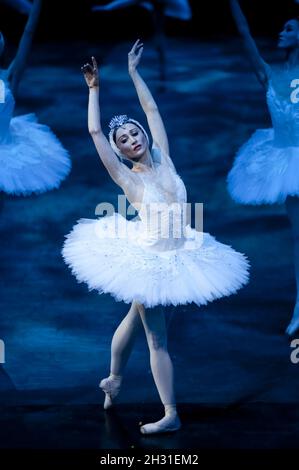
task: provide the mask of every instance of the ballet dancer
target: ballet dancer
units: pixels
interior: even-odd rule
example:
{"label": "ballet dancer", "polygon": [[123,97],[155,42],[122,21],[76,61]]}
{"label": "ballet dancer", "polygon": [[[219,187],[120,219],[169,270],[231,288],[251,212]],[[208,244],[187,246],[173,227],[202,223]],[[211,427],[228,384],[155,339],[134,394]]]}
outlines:
{"label": "ballet dancer", "polygon": [[141,107],[145,114],[153,143],[150,148],[150,139],[144,127],[137,121],[124,115],[115,116],[110,123],[109,141],[105,136],[101,126],[99,99],[99,76],[96,60],[92,57],[92,65],[86,63],[82,68],[86,82],[89,88],[88,127],[100,159],[113,180],[122,190],[130,203],[137,210],[140,220],[128,220],[119,212],[96,219],[80,219],[67,236],[62,251],[62,255],[79,282],[86,282],[90,289],[95,289],[100,293],[109,293],[117,300],[130,304],[129,311],[114,333],[111,346],[110,375],[99,383],[105,394],[104,408],[109,409],[120,390],[125,367],[131,352],[137,332],[143,325],[149,349],[151,371],[166,415],[159,421],[142,425],[139,430],[144,434],[162,433],[179,429],[181,424],[176,408],[173,367],[167,346],[167,336],[164,305],[182,305],[194,302],[199,306],[235,292],[248,281],[248,262],[245,256],[229,246],[219,242],[209,233],[199,232],[186,223],[184,214],[187,197],[185,185],[177,172],[170,156],[167,134],[156,103],[148,87],[137,70],[144,46],[137,40],[128,55],[128,69],[137,93]]}
{"label": "ballet dancer", "polygon": [[[0,191],[10,194],[27,196],[34,193],[38,194],[58,187],[63,179],[68,175],[71,167],[71,162],[67,151],[53,133],[48,126],[38,123],[34,113],[13,117],[15,99],[28,59],[31,47],[33,35],[36,29],[41,9],[41,0],[34,0],[15,58],[10,64],[8,68],[0,68],[0,83],[2,92],[0,102]],[[4,52],[5,42],[3,35],[0,31],[0,59]]]}
{"label": "ballet dancer", "polygon": [[278,47],[285,52],[285,61],[277,67],[271,66],[261,57],[255,42],[251,35],[247,21],[237,0],[230,0],[231,10],[257,78],[265,90],[268,108],[272,119],[273,128],[257,130],[238,152],[235,158],[233,166],[228,175],[228,190],[235,201],[242,204],[264,204],[285,203],[286,208],[292,229],[294,245],[294,255],[297,291],[297,298],[291,321],[286,330],[287,335],[293,335],[299,328],[299,185],[299,106],[296,102],[296,84],[293,80],[299,79],[299,18],[294,18],[286,22],[279,36]]}

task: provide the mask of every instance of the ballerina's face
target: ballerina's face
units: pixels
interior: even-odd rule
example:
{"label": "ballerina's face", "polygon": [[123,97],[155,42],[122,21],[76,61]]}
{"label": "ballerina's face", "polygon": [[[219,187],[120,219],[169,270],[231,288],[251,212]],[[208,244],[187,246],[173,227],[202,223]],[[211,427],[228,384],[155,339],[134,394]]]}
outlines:
{"label": "ballerina's face", "polygon": [[0,59],[2,55],[4,50],[5,43],[4,38],[1,32],[0,30]]}
{"label": "ballerina's face", "polygon": [[279,48],[288,49],[293,49],[299,46],[299,21],[295,19],[293,19],[286,22],[283,29],[279,35],[279,39],[278,46]]}
{"label": "ballerina's face", "polygon": [[115,141],[117,146],[123,155],[130,159],[138,161],[146,151],[148,146],[147,140],[143,132],[139,127],[132,123],[127,123],[117,129],[115,136]]}

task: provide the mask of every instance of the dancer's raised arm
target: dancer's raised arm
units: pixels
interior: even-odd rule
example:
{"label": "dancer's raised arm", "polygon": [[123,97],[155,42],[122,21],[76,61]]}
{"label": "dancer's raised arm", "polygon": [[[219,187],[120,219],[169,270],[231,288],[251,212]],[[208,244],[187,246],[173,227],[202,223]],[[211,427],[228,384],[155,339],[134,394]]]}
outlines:
{"label": "dancer's raised arm", "polygon": [[42,0],[34,0],[31,9],[23,34],[19,44],[17,53],[8,70],[8,76],[11,83],[11,87],[13,94],[16,94],[18,87],[20,81],[24,72],[30,51],[34,34],[36,29],[40,14]]}
{"label": "dancer's raised arm", "polygon": [[95,58],[92,57],[92,65],[86,64],[82,67],[82,71],[87,84],[89,88],[88,117],[88,128],[94,143],[102,162],[115,183],[122,187],[127,185],[132,178],[131,172],[128,167],[120,162],[115,154],[103,132],[101,127],[99,97],[99,77],[97,64]]}
{"label": "dancer's raised arm", "polygon": [[247,21],[240,7],[238,0],[230,0],[231,11],[237,26],[238,30],[241,35],[245,48],[250,59],[258,79],[264,87],[267,87],[271,69],[269,65],[264,61],[259,52],[256,44],[250,32],[249,26]]}
{"label": "dancer's raised arm", "polygon": [[137,70],[137,67],[140,61],[143,49],[143,44],[137,39],[128,55],[128,69],[133,82],[142,108],[146,116],[150,131],[155,145],[159,147],[162,151],[162,154],[166,162],[170,165],[174,166],[169,154],[169,146],[166,131],[156,103],[149,89]]}

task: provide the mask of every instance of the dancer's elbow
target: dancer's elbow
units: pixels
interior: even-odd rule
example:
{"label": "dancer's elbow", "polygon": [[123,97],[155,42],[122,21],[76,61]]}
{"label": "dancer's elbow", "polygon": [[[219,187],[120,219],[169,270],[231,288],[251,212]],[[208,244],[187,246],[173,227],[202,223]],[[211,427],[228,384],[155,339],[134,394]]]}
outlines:
{"label": "dancer's elbow", "polygon": [[151,113],[159,112],[158,111],[158,107],[156,103],[150,101],[146,103],[144,107],[146,112]]}
{"label": "dancer's elbow", "polygon": [[95,127],[91,127],[90,129],[89,127],[89,134],[92,136],[100,136],[98,135],[102,134],[102,130],[99,128]]}

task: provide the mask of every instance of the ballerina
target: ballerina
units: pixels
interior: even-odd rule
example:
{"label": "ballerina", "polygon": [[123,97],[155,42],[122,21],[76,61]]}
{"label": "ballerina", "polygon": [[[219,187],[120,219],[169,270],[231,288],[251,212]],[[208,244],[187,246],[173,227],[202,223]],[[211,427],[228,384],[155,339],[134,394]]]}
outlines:
{"label": "ballerina", "polygon": [[159,59],[160,81],[165,82],[165,39],[164,16],[168,16],[174,18],[185,21],[191,20],[192,16],[192,12],[188,0],[150,0],[146,1],[140,0],[114,0],[105,5],[97,5],[92,8],[92,11],[111,11],[125,8],[133,6],[139,6],[148,10],[151,14],[154,27],[154,40],[155,46]]}
{"label": "ballerina", "polygon": [[[84,64],[83,71],[89,89],[88,128],[102,162],[113,180],[123,191],[131,205],[138,211],[139,220],[128,220],[118,212],[95,219],[80,219],[67,236],[62,251],[62,255],[79,282],[86,282],[89,288],[102,293],[110,293],[116,300],[131,304],[129,311],[116,330],[112,339],[110,375],[100,382],[100,387],[105,393],[104,409],[110,408],[120,389],[125,368],[138,331],[143,324],[149,349],[152,374],[165,410],[165,415],[161,420],[141,426],[140,431],[145,434],[160,433],[177,430],[181,425],[177,412],[173,380],[173,366],[168,352],[165,317],[163,307],[167,305],[181,305],[194,302],[199,306],[235,292],[248,281],[248,262],[245,256],[227,245],[221,243],[208,233],[200,232],[185,224],[184,208],[187,198],[185,185],[177,173],[169,154],[168,140],[164,125],[154,98],[137,70],[144,46],[137,40],[128,56],[128,68],[142,108],[146,116],[153,143],[150,150],[148,134],[139,122],[124,115],[114,117],[110,123],[109,142],[105,137],[101,127],[99,100],[99,80],[96,60],[92,57],[93,65]],[[155,223],[159,215],[159,224]],[[180,225],[182,219],[183,231]]]}
{"label": "ballerina", "polygon": [[[7,69],[0,68],[0,80],[1,86],[0,109],[0,191],[10,194],[27,196],[33,193],[41,193],[58,187],[63,179],[68,175],[71,167],[71,162],[67,151],[47,125],[39,124],[34,113],[13,117],[15,98],[28,58],[32,42],[32,38],[38,22],[41,6],[41,0],[34,0],[18,49],[16,56]],[[0,31],[0,59],[3,54],[5,43],[2,33]]]}
{"label": "ballerina", "polygon": [[239,31],[243,39],[245,48],[257,77],[266,92],[267,102],[272,121],[273,128],[257,130],[248,141],[241,148],[235,158],[233,166],[228,175],[228,190],[235,201],[242,204],[262,204],[285,203],[293,234],[294,242],[294,254],[297,290],[297,298],[291,321],[286,330],[286,334],[293,335],[299,328],[299,186],[299,108],[295,98],[296,90],[296,84],[293,80],[299,78],[299,19],[292,19],[286,22],[279,38],[278,47],[286,51],[286,58],[284,64],[278,68],[271,66],[263,60],[252,37],[245,17],[237,0],[231,0],[231,9]]}

